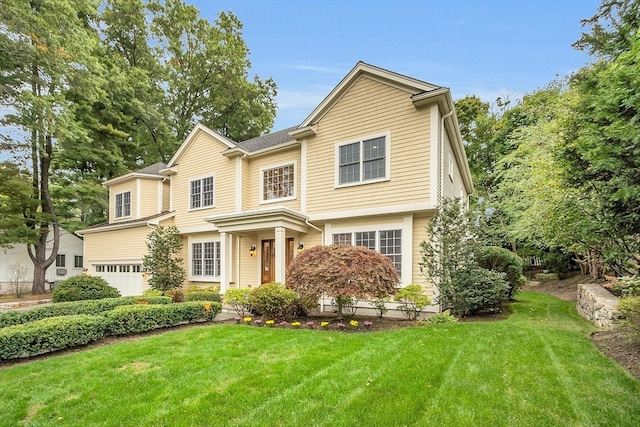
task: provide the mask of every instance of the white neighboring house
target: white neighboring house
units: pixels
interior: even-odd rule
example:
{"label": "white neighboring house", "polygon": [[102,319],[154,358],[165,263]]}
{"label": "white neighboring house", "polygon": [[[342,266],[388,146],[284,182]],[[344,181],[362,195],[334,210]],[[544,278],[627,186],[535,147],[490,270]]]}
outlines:
{"label": "white neighboring house", "polygon": [[[76,275],[82,274],[83,270],[83,242],[80,238],[61,229],[59,250],[55,261],[47,270],[45,278],[47,282],[45,289],[48,290],[53,289],[55,283]],[[24,278],[26,288],[29,292],[33,278],[33,264],[27,252],[26,244],[15,244],[12,248],[8,249],[0,248],[0,294],[11,294],[15,292],[10,285],[10,281],[14,280],[12,270],[17,263],[27,268]],[[47,246],[48,253],[51,253],[53,242],[52,237]]]}

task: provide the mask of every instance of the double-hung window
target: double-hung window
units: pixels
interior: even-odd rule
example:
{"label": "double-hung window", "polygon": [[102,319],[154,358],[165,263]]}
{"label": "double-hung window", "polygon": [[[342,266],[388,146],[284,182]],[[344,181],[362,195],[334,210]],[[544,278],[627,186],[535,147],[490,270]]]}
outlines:
{"label": "double-hung window", "polygon": [[400,276],[402,272],[402,229],[395,230],[386,230],[340,233],[333,234],[333,244],[340,245],[346,245],[363,246],[377,251],[386,256],[390,259]]}
{"label": "double-hung window", "polygon": [[295,198],[295,164],[289,164],[262,170],[261,202],[264,202],[276,200],[286,200]]}
{"label": "double-hung window", "polygon": [[351,185],[370,182],[375,182],[388,179],[389,157],[389,143],[387,135],[337,145],[337,186]]}
{"label": "double-hung window", "polygon": [[120,193],[115,195],[115,218],[129,217],[131,214],[131,191]]}
{"label": "double-hung window", "polygon": [[202,178],[190,181],[190,209],[197,209],[209,207],[213,207],[215,202],[214,199],[214,176]]}
{"label": "double-hung window", "polygon": [[57,254],[56,257],[55,266],[58,267],[66,267],[66,258],[65,254]]}
{"label": "double-hung window", "polygon": [[195,277],[219,277],[220,273],[221,260],[220,255],[220,241],[213,241],[211,242],[202,242],[192,243],[191,252],[192,259],[191,264],[191,275]]}

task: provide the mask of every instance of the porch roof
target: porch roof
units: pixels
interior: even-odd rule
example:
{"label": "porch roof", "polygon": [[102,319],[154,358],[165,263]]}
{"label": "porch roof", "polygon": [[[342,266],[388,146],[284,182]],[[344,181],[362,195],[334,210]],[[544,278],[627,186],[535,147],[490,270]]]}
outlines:
{"label": "porch roof", "polygon": [[301,213],[283,206],[274,208],[246,211],[237,213],[216,215],[205,218],[206,221],[212,224],[221,232],[236,233],[238,234],[251,233],[264,230],[272,230],[277,227],[281,227],[303,233],[307,233],[309,228],[307,216]]}

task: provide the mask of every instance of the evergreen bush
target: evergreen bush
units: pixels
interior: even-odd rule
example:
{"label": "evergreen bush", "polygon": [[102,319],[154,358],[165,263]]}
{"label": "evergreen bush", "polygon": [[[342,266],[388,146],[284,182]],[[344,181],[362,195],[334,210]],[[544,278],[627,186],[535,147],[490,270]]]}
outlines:
{"label": "evergreen bush", "polygon": [[97,276],[92,276],[76,275],[62,281],[54,288],[52,299],[54,303],[61,302],[110,298],[115,298],[121,296],[118,290],[112,287],[103,279]]}
{"label": "evergreen bush", "polygon": [[523,261],[518,255],[507,249],[495,246],[481,246],[476,250],[475,255],[476,262],[482,267],[490,270],[505,273],[505,279],[509,284],[509,290],[508,297],[511,301],[518,290],[525,284],[526,280],[523,274]]}
{"label": "evergreen bush", "polygon": [[276,282],[270,282],[262,285],[252,290],[249,294],[249,301],[250,305],[264,316],[271,319],[278,320],[285,320],[293,311],[296,300],[296,294],[293,290],[285,288],[283,284]]}

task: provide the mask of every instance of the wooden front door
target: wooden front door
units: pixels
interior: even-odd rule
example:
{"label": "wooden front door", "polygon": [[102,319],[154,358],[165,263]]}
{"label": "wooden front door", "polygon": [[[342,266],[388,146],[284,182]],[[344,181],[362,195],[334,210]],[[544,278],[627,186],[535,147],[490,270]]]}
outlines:
{"label": "wooden front door", "polygon": [[[275,281],[275,239],[270,239],[268,240],[262,240],[262,248],[261,255],[262,263],[261,273],[262,283],[269,283]],[[286,249],[286,257],[285,264],[287,267],[293,258],[294,250],[294,238],[287,238],[286,241],[287,248]]]}

